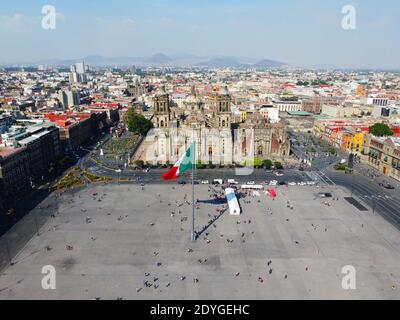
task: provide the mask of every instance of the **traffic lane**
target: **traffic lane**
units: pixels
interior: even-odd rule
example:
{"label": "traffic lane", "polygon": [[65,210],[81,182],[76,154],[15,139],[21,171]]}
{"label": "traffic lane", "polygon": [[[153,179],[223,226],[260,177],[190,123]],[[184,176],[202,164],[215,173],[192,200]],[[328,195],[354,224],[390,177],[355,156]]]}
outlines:
{"label": "traffic lane", "polygon": [[362,198],[375,203],[381,203],[384,207],[393,212],[400,214],[400,200],[386,193],[383,193],[378,189],[373,186],[359,182],[349,181],[345,179],[333,178],[334,181],[339,183],[346,184],[352,192],[357,191]]}
{"label": "traffic lane", "polygon": [[[262,183],[268,181],[275,180],[279,182],[306,182],[311,180],[307,176],[303,176],[296,173],[287,174],[282,177],[278,177],[272,174],[266,174],[262,175],[255,173],[249,175],[243,176],[239,176],[232,173],[210,172],[201,172],[197,171],[195,174],[195,180],[208,180],[211,184],[214,179],[221,179],[225,181],[229,179],[233,179],[240,183],[245,183],[254,181],[256,183]],[[135,174],[129,173],[121,173],[121,178],[122,176],[129,177],[134,177],[153,182],[157,182],[164,181],[160,178],[163,171],[151,171],[147,173],[139,172]],[[189,182],[190,178],[190,174],[186,174],[177,179],[180,180]]]}
{"label": "traffic lane", "polygon": [[353,188],[353,193],[361,199],[373,209],[385,218],[394,225],[400,228],[400,214],[398,210],[397,211],[398,205],[390,200],[376,197],[372,198],[371,196],[364,196],[364,194],[368,194],[371,190],[367,188],[362,185],[355,185]]}
{"label": "traffic lane", "polygon": [[378,170],[366,164],[364,164],[356,163],[354,166],[354,170],[358,173],[372,180],[373,181],[380,183],[388,183],[394,187],[396,188],[394,189],[385,189],[389,192],[397,193],[400,188],[400,182],[391,177],[386,176],[384,175]]}
{"label": "traffic lane", "polygon": [[369,178],[361,174],[356,173],[350,174],[341,173],[330,171],[324,173],[331,178],[336,177],[334,178],[344,180],[351,185],[357,183],[368,187],[370,191],[374,190],[375,194],[383,195],[384,196],[388,196],[394,199],[400,203],[400,194],[394,190],[389,190],[379,185],[377,181],[368,179]]}
{"label": "traffic lane", "polygon": [[[215,179],[224,179],[222,180],[234,179],[240,183],[246,183],[252,181],[259,183],[267,181],[275,180],[279,182],[306,182],[311,180],[304,172],[293,170],[288,171],[284,173],[284,176],[279,177],[272,173],[268,173],[262,170],[254,170],[250,175],[237,175],[234,169],[209,169],[195,170],[195,180],[209,180],[210,183]],[[153,169],[148,172],[138,171],[124,171],[118,173],[113,170],[94,165],[86,168],[91,172],[95,174],[110,176],[117,179],[120,178],[130,178],[140,182],[159,183],[164,181],[160,176],[168,169]],[[190,182],[190,174],[187,174],[178,179],[179,180]]]}
{"label": "traffic lane", "polygon": [[[383,186],[379,185],[379,181],[375,179],[371,179],[367,176],[357,172],[352,173],[354,174],[344,176],[352,181],[356,181],[357,180],[361,181],[363,185],[367,185],[376,189],[376,193],[388,195],[400,202],[400,194],[397,189],[392,190],[384,188]],[[341,176],[345,175],[344,174],[344,173],[333,172],[331,169],[329,172],[330,175]],[[329,173],[327,171],[326,174],[328,174]]]}
{"label": "traffic lane", "polygon": [[376,211],[384,211],[388,215],[396,219],[397,222],[400,221],[400,213],[399,209],[400,205],[399,201],[396,200],[386,195],[379,195],[376,189],[368,187],[368,185],[364,185],[360,183],[353,183],[346,180],[336,179],[338,178],[331,178],[336,184],[341,185],[352,191],[352,193],[357,196],[365,202],[372,208],[375,206],[376,208],[379,206],[381,210]]}
{"label": "traffic lane", "polygon": [[[385,194],[380,193],[379,189],[369,184],[362,183],[362,181],[357,181],[349,179],[345,177],[330,176],[331,179],[338,185],[345,187],[364,202],[371,208],[375,208],[375,211],[381,215],[397,227],[400,228],[400,201]],[[374,195],[378,195],[373,198]],[[380,195],[382,197],[377,197]]]}

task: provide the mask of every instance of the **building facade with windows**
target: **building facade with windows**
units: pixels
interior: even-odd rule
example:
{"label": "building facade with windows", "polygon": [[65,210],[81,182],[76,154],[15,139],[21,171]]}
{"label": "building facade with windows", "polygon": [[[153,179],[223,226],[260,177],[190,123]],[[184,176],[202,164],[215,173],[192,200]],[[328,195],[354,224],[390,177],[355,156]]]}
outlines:
{"label": "building facade with windows", "polygon": [[400,138],[384,138],[376,137],[370,134],[367,134],[364,140],[363,160],[370,165],[375,168],[381,173],[386,176],[388,176],[400,181]]}

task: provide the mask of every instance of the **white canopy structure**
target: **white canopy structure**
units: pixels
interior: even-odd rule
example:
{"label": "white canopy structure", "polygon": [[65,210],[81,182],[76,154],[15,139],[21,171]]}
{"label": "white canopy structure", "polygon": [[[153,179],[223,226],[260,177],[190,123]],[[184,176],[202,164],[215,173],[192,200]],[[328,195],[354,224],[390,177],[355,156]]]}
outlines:
{"label": "white canopy structure", "polygon": [[232,215],[239,215],[241,214],[241,210],[235,193],[235,190],[231,188],[226,188],[225,191],[228,204],[230,213]]}

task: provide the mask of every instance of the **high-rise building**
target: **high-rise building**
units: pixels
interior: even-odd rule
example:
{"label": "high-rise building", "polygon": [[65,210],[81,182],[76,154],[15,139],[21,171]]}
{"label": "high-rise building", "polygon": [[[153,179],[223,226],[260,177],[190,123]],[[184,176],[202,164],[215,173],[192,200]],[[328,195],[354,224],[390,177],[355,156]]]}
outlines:
{"label": "high-rise building", "polygon": [[86,73],[85,66],[84,62],[80,62],[75,64],[76,72],[80,74],[84,74]]}
{"label": "high-rise building", "polygon": [[70,68],[70,72],[69,79],[71,83],[82,83],[87,81],[86,68],[84,62],[80,62],[73,64]]}
{"label": "high-rise building", "polygon": [[58,98],[61,105],[64,110],[70,108],[72,108],[80,104],[80,96],[78,92],[74,90],[63,90],[59,92],[59,96]]}

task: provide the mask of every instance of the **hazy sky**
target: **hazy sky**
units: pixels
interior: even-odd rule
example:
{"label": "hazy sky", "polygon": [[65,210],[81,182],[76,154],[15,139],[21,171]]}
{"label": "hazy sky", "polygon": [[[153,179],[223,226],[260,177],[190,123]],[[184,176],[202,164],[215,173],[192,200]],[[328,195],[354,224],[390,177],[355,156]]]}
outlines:
{"label": "hazy sky", "polygon": [[[189,53],[201,55],[222,55],[274,59],[300,66],[328,64],[340,67],[400,68],[400,5],[398,0],[262,0],[154,0],[150,1],[120,0],[0,0],[0,36],[1,42],[0,63],[27,61],[56,58],[80,58],[90,55],[117,56],[145,56],[160,52],[168,54],[177,53]],[[56,30],[45,30],[41,28],[42,6],[47,4],[54,5],[58,14]],[[356,6],[357,24],[356,30],[342,30],[342,7],[349,4]]]}

